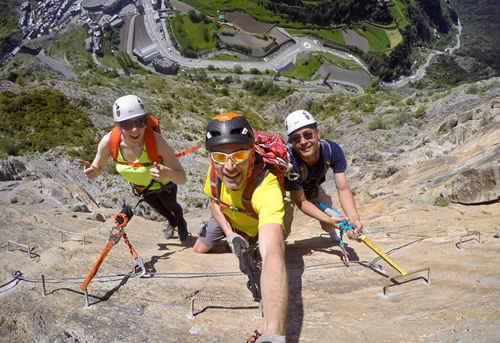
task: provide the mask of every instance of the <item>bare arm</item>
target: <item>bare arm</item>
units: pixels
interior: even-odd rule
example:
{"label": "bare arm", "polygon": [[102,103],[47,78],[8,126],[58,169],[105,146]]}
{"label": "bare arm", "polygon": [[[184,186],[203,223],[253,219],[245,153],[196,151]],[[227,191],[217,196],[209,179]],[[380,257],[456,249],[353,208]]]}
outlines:
{"label": "bare arm", "polygon": [[[340,202],[343,209],[349,219],[350,223],[354,224],[355,228],[355,233],[362,231],[363,225],[358,214],[356,206],[354,197],[349,187],[347,179],[345,173],[334,173],[334,178]],[[352,239],[354,236],[350,231],[347,231],[348,237]]]}
{"label": "bare arm", "polygon": [[162,158],[166,165],[156,164],[154,168],[151,168],[150,172],[152,177],[159,181],[167,178],[176,184],[181,185],[185,184],[187,180],[185,171],[175,154],[173,150],[166,140],[159,134],[155,131],[155,138],[158,155]]}
{"label": "bare arm", "polygon": [[88,179],[93,179],[100,175],[104,169],[110,157],[111,157],[109,149],[109,141],[110,133],[107,133],[101,140],[98,146],[97,153],[92,163],[82,160],[77,161],[84,166],[84,173]]}
{"label": "bare arm", "polygon": [[233,229],[231,225],[225,216],[220,206],[214,199],[210,199],[210,203],[209,204],[212,214],[212,215],[217,222],[224,233],[227,237],[233,233]]}
{"label": "bare arm", "polygon": [[291,198],[297,205],[301,211],[307,215],[320,221],[338,228],[339,226],[339,222],[346,220],[346,217],[331,217],[312,203],[306,199],[303,189],[295,191],[290,191]]}
{"label": "bare arm", "polygon": [[285,248],[282,227],[278,224],[264,224],[259,229],[259,249],[262,256],[263,264],[261,278],[261,286],[265,325],[264,330],[265,334],[285,335],[285,330],[287,318],[288,298],[288,281],[285,263]]}
{"label": "bare arm", "polygon": [[[210,198],[209,206],[211,210],[213,216],[226,236],[227,237],[233,233],[232,227],[223,213],[219,204],[215,200]],[[198,238],[195,243],[193,249],[195,253],[206,253],[213,247],[205,244]]]}

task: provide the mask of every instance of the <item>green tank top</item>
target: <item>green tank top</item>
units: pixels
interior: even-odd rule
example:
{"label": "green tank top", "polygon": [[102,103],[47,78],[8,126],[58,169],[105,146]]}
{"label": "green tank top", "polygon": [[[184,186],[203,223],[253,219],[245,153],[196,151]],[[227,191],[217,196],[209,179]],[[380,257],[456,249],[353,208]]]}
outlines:
{"label": "green tank top", "polygon": [[[118,173],[126,180],[130,183],[138,186],[143,189],[147,187],[151,182],[152,178],[149,171],[154,165],[148,166],[144,166],[135,168],[129,165],[125,165],[117,163],[115,163],[115,167]],[[132,162],[139,163],[149,163],[153,162],[149,158],[147,152],[144,147],[141,156],[137,160]],[[161,186],[166,184],[171,181],[167,179],[165,179],[160,182],[154,182],[147,190],[153,190],[161,188]],[[123,159],[121,154],[121,150],[118,149],[117,161],[122,162],[128,162]]]}

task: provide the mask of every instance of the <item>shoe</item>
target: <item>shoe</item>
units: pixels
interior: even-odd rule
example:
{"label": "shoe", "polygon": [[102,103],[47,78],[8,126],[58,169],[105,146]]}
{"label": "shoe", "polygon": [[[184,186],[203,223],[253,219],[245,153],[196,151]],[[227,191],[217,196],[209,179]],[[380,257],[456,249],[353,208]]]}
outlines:
{"label": "shoe", "polygon": [[335,228],[334,230],[329,233],[330,237],[333,242],[340,242],[340,230]]}
{"label": "shoe", "polygon": [[169,223],[165,228],[163,231],[164,231],[164,235],[166,239],[168,239],[172,238],[174,234],[175,226]]}
{"label": "shoe", "polygon": [[188,237],[187,222],[183,219],[181,223],[177,225],[179,240],[182,241],[183,241]]}
{"label": "shoe", "polygon": [[255,342],[256,343],[286,343],[286,338],[287,337],[274,334],[261,334]]}

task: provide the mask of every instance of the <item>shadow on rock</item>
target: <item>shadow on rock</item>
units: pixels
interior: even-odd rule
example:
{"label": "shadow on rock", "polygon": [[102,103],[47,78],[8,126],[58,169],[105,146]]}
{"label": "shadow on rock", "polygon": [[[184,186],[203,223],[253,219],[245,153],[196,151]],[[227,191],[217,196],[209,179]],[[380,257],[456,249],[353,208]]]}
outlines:
{"label": "shadow on rock", "polygon": [[[291,244],[287,244],[285,256],[287,266],[289,281],[289,298],[288,321],[286,336],[289,343],[298,343],[302,330],[304,315],[304,307],[302,299],[302,277],[306,267],[304,257],[311,255],[315,252],[321,252],[337,256],[338,258],[334,258],[326,264],[337,264],[341,265],[342,261],[342,253],[338,243],[334,243],[329,239],[320,236],[301,240],[296,240]],[[357,261],[359,258],[354,249],[348,247],[346,242],[344,242],[350,261]]]}

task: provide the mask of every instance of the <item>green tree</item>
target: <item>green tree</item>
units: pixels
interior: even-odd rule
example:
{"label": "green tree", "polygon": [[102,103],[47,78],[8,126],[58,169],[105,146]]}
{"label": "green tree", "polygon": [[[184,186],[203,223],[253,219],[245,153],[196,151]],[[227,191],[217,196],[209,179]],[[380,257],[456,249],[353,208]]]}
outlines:
{"label": "green tree", "polygon": [[241,65],[237,64],[236,64],[233,69],[236,74],[242,74],[243,68]]}
{"label": "green tree", "polygon": [[200,21],[200,17],[199,17],[197,12],[193,9],[190,9],[187,14],[190,19],[193,23],[198,23]]}

